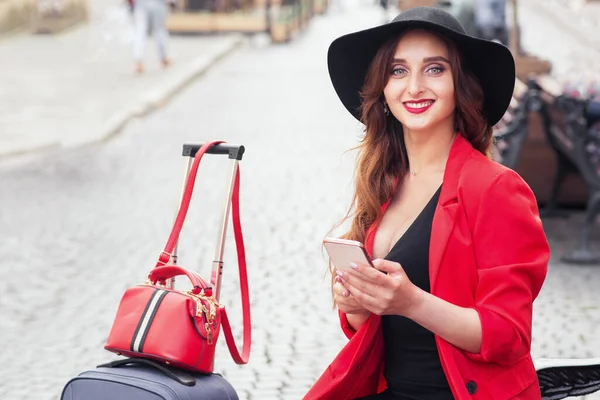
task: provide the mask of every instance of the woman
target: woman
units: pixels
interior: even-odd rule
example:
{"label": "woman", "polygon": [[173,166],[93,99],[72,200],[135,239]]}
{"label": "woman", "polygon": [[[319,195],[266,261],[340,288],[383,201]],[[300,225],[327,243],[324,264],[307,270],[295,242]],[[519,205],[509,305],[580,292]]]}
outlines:
{"label": "woman", "polygon": [[532,191],[516,173],[489,159],[493,125],[499,121],[509,105],[515,81],[515,65],[510,51],[500,44],[468,36],[455,18],[438,9],[423,7],[406,10],[389,24],[340,37],[331,44],[328,57],[330,75],[335,89],[344,106],[366,126],[357,166],[352,225],[343,238],[364,242],[375,267],[352,264],[353,270],[335,274],[333,291],[343,330],[350,340],[306,396],[305,400],[322,399],[540,399],[540,391],[530,352],[533,303],[546,276],[549,249]]}
{"label": "woman", "polygon": [[150,33],[154,34],[162,67],[166,68],[171,64],[167,54],[168,40],[169,35],[166,26],[166,21],[168,14],[170,4],[173,4],[174,0],[136,0],[132,2],[133,8],[135,29],[134,44],[134,57],[136,65],[136,73],[144,73],[144,63],[143,63],[146,38]]}

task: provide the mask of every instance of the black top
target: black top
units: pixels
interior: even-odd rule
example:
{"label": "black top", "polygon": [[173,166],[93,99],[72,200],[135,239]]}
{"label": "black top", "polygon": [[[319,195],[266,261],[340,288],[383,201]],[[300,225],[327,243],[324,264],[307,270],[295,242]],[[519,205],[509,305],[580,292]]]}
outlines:
{"label": "black top", "polygon": [[[388,395],[394,399],[411,400],[448,400],[453,399],[446,377],[442,369],[433,333],[407,318],[400,316],[383,316],[382,325],[385,348],[385,366],[384,373],[388,387]],[[385,259],[397,262],[401,264],[411,282],[423,290],[430,292],[429,267],[429,255],[430,239],[433,217],[440,193],[441,186],[416,219],[387,255]]]}

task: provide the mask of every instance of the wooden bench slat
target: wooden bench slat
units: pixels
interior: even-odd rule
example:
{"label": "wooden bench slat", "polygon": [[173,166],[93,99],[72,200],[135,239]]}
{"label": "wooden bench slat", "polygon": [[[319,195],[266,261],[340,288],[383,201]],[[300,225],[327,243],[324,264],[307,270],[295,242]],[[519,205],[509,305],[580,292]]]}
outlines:
{"label": "wooden bench slat", "polygon": [[548,94],[554,97],[558,97],[562,94],[562,90],[561,86],[555,79],[550,76],[546,75],[536,77],[536,82],[543,91]]}

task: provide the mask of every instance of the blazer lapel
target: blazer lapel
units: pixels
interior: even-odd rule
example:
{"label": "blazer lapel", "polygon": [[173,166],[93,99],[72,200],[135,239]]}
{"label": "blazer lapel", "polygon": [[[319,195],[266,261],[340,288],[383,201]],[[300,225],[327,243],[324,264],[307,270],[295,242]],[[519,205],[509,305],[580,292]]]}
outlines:
{"label": "blazer lapel", "polygon": [[458,134],[451,148],[445,169],[441,193],[434,215],[431,234],[429,256],[430,292],[434,293],[435,285],[445,250],[453,228],[459,206],[457,197],[460,172],[467,158],[474,150],[471,145],[462,135]]}
{"label": "blazer lapel", "polygon": [[459,203],[452,203],[444,205],[438,204],[435,212],[433,221],[429,253],[430,292],[433,293],[442,259],[447,243],[453,228]]}

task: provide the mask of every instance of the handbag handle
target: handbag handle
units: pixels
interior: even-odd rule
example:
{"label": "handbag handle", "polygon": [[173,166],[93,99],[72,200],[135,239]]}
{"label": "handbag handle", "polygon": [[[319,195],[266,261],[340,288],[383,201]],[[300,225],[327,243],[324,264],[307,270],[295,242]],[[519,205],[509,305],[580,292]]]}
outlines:
{"label": "handbag handle", "polygon": [[185,386],[195,386],[196,382],[196,378],[183,371],[170,368],[153,361],[141,358],[126,358],[128,359],[117,360],[104,364],[98,365],[97,368],[110,368],[123,367],[129,365],[144,365],[149,366],[158,370],[170,378]]}
{"label": "handbag handle", "polygon": [[[247,364],[249,359],[251,344],[251,320],[248,282],[245,249],[240,219],[239,202],[240,174],[238,167],[236,173],[231,201],[232,220],[238,261],[242,307],[243,325],[243,338],[241,355],[238,350],[224,306],[220,308],[222,316],[221,321],[226,343],[233,359],[238,364]],[[202,156],[213,146],[225,142],[221,141],[206,142],[197,152],[187,179],[179,210],[172,230],[166,245],[159,257],[155,270],[161,270],[169,262],[183,225],[191,199],[198,169]],[[195,283],[186,270],[186,275]]]}
{"label": "handbag handle", "polygon": [[175,265],[167,265],[165,266],[157,267],[150,271],[148,275],[148,280],[154,284],[158,281],[163,281],[178,276],[186,275],[193,285],[192,293],[197,294],[204,289],[207,296],[212,296],[212,288],[197,274],[185,268]]}
{"label": "handbag handle", "polygon": [[170,235],[163,251],[160,253],[156,267],[168,264],[171,259],[173,251],[177,242],[187,214],[192,196],[198,168],[203,155],[206,153],[209,148],[215,145],[225,143],[222,141],[212,141],[206,143],[200,148],[196,154],[187,179],[179,210],[178,211],[175,222]]}

